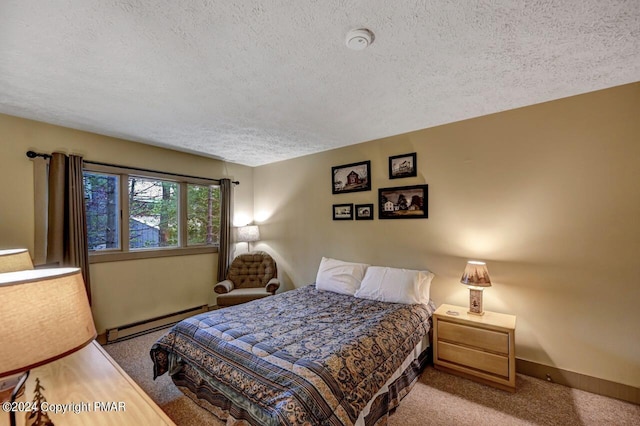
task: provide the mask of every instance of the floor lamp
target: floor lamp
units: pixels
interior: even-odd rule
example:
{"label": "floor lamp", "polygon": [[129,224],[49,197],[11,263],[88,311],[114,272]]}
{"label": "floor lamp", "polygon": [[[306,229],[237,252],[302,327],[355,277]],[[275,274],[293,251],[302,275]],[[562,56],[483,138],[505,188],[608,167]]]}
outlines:
{"label": "floor lamp", "polygon": [[250,242],[260,241],[260,236],[259,227],[256,225],[245,225],[247,226],[237,227],[237,237],[236,242],[247,242],[247,247],[248,253],[250,250]]}

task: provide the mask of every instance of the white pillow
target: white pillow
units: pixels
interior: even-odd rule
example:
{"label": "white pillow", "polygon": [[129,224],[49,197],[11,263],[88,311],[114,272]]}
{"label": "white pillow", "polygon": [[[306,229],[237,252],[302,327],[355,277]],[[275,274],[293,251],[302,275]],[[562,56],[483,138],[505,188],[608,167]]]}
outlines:
{"label": "white pillow", "polygon": [[428,304],[430,299],[430,285],[433,278],[434,274],[428,271],[422,271],[373,266],[370,266],[367,270],[364,278],[359,289],[355,292],[355,297],[379,301],[396,303],[411,304]]}
{"label": "white pillow", "polygon": [[339,260],[323,257],[319,267],[316,279],[316,289],[354,296],[353,295],[360,286],[366,270],[369,265],[365,264],[344,262]]}

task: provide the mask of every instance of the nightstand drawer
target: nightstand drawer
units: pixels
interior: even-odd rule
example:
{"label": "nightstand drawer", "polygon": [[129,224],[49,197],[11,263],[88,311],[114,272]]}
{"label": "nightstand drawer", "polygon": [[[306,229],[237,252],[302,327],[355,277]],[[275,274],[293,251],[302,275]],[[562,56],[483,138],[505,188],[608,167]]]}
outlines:
{"label": "nightstand drawer", "polygon": [[453,342],[463,342],[466,346],[470,346],[489,351],[502,354],[507,355],[509,350],[509,337],[507,333],[483,329],[467,326],[441,320],[438,321],[438,339]]}
{"label": "nightstand drawer", "polygon": [[485,352],[440,341],[438,343],[438,361],[443,361],[452,363],[489,373],[506,378],[509,378],[509,363],[507,357]]}

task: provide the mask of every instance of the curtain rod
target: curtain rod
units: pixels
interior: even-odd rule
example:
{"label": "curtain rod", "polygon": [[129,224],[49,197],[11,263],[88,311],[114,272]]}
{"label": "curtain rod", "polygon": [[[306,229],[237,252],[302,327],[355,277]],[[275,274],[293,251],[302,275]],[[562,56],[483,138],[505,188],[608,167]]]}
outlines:
{"label": "curtain rod", "polygon": [[[156,173],[173,176],[179,177],[192,178],[211,181],[220,182],[220,179],[215,179],[197,176],[190,175],[180,174],[149,169],[126,166],[119,165],[107,163],[84,160],[82,161],[86,163],[103,166],[115,167],[137,171]],[[31,150],[26,152],[26,156],[31,159],[38,157],[48,159],[52,157],[50,154],[42,153],[37,153]],[[233,184],[238,185],[241,183],[238,181],[232,181]]]}

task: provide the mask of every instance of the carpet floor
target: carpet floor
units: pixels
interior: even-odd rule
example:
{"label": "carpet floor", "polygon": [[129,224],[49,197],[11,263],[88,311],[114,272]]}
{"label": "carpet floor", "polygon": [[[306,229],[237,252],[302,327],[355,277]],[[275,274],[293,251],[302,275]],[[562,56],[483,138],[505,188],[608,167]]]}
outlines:
{"label": "carpet floor", "polygon": [[[512,394],[438,371],[429,366],[425,370],[412,390],[403,400],[399,408],[389,417],[388,426],[467,425],[563,425],[594,425],[640,426],[640,406],[518,374],[516,380],[517,392]],[[154,381],[149,350],[152,345],[166,330],[160,330],[139,337],[107,345],[103,347],[116,361],[167,414],[179,426],[204,425],[224,425],[221,421],[178,391],[166,373]]]}

